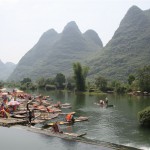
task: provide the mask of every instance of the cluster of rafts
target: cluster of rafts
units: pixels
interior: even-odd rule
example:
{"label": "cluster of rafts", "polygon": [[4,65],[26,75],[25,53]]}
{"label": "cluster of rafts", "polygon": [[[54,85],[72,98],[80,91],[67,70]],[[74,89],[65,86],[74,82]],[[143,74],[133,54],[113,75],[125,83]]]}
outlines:
{"label": "cluster of rafts", "polygon": [[[68,114],[74,115],[75,113],[76,112],[71,112],[67,110],[67,114],[64,110],[65,109],[71,109],[71,105],[70,103],[66,103],[62,104],[61,102],[54,103],[54,100],[52,99],[48,96],[35,96],[29,95],[23,92],[19,93],[18,94],[16,90],[15,92],[11,93],[10,92],[0,93],[1,101],[1,105],[4,106],[0,111],[1,119],[9,120],[12,118],[16,118],[16,125],[17,123],[18,125],[17,121],[20,119],[21,120],[26,120],[25,126],[26,126],[28,130],[35,131],[39,133],[41,133],[54,136],[60,136],[64,137],[64,135],[67,136],[80,137],[85,135],[87,133],[72,133],[60,132],[56,133],[51,130],[53,126],[53,125],[56,121],[58,125],[72,125],[72,122],[68,121],[65,120],[65,116]],[[75,118],[74,119],[74,124],[77,122],[87,121],[89,117],[80,116]],[[9,97],[11,94],[11,100],[8,102]],[[13,108],[13,112],[9,111]],[[63,119],[58,121],[57,118],[61,119]],[[40,129],[39,127],[38,125],[40,125]],[[4,116],[1,115],[4,114]]]}
{"label": "cluster of rafts", "polygon": [[[66,109],[71,109],[71,105],[70,103],[66,103],[62,104],[61,102],[54,103],[54,100],[52,99],[48,96],[40,96],[42,95],[37,96],[33,96],[22,91],[4,92],[0,91],[1,103],[1,107],[2,107],[3,105],[3,109],[1,108],[0,112],[0,115],[4,115],[7,117],[0,117],[6,119],[15,118],[17,119],[16,124],[19,124],[17,123],[19,119],[26,120],[25,124],[29,130],[49,135],[56,136],[64,137],[64,135],[66,136],[81,137],[87,134],[85,133],[76,133],[56,132],[52,130],[51,130],[56,123],[57,121],[57,125],[71,125],[76,123],[77,122],[87,121],[89,117],[82,116],[76,117],[73,122],[71,121],[66,120],[65,116],[69,114],[73,116],[76,112],[70,112],[67,110],[67,113],[62,110]],[[112,107],[113,107],[113,105],[109,105],[103,102],[103,105],[100,100],[100,102],[99,103],[95,103],[95,104],[105,108]],[[11,113],[10,110],[14,110]],[[40,125],[40,129],[39,127],[38,125]],[[10,99],[11,96],[11,101]]]}

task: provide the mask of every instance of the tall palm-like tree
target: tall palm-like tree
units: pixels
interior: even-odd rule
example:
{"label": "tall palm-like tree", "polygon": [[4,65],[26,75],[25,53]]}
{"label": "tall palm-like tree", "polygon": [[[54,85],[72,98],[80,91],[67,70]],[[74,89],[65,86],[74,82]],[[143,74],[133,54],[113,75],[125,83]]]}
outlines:
{"label": "tall palm-like tree", "polygon": [[86,79],[89,69],[90,68],[86,66],[84,67],[83,68],[79,62],[75,63],[73,63],[74,77],[76,83],[76,87],[77,91],[85,91],[86,87]]}

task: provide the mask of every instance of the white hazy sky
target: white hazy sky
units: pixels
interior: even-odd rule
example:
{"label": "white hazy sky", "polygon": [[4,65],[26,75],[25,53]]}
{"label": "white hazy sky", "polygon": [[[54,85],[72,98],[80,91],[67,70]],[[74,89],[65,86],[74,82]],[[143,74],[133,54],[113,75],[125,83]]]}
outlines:
{"label": "white hazy sky", "polygon": [[59,34],[63,29],[66,24],[71,21],[75,21],[82,33],[89,29],[92,29],[96,31],[101,39],[104,45],[111,39],[114,33],[119,26],[120,22],[131,6],[135,5],[144,10],[150,9],[150,0],[0,0],[0,59],[5,63],[9,61],[10,62],[18,63],[22,56],[28,51],[36,44],[43,33],[49,29],[54,28]]}

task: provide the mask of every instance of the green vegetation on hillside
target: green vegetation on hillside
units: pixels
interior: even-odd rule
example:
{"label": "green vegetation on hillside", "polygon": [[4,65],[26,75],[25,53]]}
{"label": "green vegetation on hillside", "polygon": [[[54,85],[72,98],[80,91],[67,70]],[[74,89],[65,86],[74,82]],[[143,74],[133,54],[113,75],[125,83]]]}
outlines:
{"label": "green vegetation on hillside", "polygon": [[150,19],[150,15],[146,15],[144,11],[135,6],[134,6],[129,9],[129,10],[121,22],[119,27],[112,38],[109,42],[99,54],[98,53],[88,62],[88,66],[90,66],[91,70],[90,74],[91,76],[101,74],[101,75],[106,77],[109,79],[113,79],[117,80],[126,81],[129,74],[134,74],[138,68],[141,68],[146,65],[150,65],[150,60],[149,62],[150,54]]}

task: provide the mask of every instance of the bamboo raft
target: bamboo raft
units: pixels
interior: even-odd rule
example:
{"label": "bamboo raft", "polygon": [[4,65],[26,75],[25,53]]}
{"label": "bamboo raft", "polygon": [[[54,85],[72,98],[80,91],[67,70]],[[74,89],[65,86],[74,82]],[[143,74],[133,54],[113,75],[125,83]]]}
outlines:
{"label": "bamboo raft", "polygon": [[104,108],[114,107],[115,106],[111,104],[109,105],[104,105],[106,104],[102,105],[99,103],[94,103],[94,104],[99,106],[103,108]]}
{"label": "bamboo raft", "polygon": [[[13,114],[15,115],[12,115],[8,118],[0,118],[0,126],[9,126],[7,127],[14,125],[25,125],[29,123],[28,120],[27,116],[26,115],[22,115],[16,114],[18,115]],[[36,124],[46,122],[44,121],[50,120],[55,118],[60,114],[48,114],[48,116],[46,119],[45,117],[40,114],[42,113],[36,113],[35,119],[31,121],[31,124],[34,125]]]}
{"label": "bamboo raft", "polygon": [[21,119],[13,118],[0,118],[0,126],[6,126],[19,125],[27,124],[28,122],[28,120]]}
{"label": "bamboo raft", "polygon": [[[75,122],[77,122],[88,121],[88,117],[85,117],[81,116],[77,118],[76,117]],[[68,125],[73,124],[71,122],[63,121],[58,121],[57,123],[60,125]],[[49,123],[44,125],[43,128],[47,128],[48,127],[53,126],[54,123],[52,122]]]}
{"label": "bamboo raft", "polygon": [[43,134],[50,136],[54,136],[62,138],[69,138],[67,137],[75,138],[82,137],[86,135],[86,133],[67,133],[69,132],[57,133],[50,131],[52,130],[47,129],[43,129],[32,126],[31,125],[28,129],[27,127],[27,130],[38,133]]}

